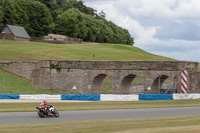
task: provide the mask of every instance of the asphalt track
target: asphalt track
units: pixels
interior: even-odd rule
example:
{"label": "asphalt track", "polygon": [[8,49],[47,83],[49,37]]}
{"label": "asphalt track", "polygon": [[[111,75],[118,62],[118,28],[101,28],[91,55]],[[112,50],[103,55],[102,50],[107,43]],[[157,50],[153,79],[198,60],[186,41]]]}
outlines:
{"label": "asphalt track", "polygon": [[5,123],[18,123],[37,122],[43,122],[62,121],[73,121],[88,120],[107,119],[118,119],[135,118],[154,117],[176,116],[191,115],[200,115],[200,107],[179,107],[175,108],[158,108],[138,109],[127,109],[107,110],[95,110],[75,111],[59,111],[60,115],[59,119],[54,117],[40,118],[38,117],[37,112],[6,112],[0,113],[0,124]]}

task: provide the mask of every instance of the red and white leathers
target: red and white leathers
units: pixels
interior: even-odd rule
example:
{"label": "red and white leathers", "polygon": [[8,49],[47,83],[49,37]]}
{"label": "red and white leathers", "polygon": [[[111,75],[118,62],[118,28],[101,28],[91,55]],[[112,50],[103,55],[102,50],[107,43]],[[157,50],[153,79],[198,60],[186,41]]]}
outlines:
{"label": "red and white leathers", "polygon": [[45,99],[42,103],[41,101],[40,107],[45,109],[46,111],[47,109],[50,105],[46,103],[48,102],[46,101]]}

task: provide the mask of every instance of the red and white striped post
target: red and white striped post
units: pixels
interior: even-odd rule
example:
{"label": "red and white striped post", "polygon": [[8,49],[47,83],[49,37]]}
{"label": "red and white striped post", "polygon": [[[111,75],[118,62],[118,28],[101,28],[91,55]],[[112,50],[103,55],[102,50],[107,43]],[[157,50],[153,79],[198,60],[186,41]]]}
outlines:
{"label": "red and white striped post", "polygon": [[185,70],[183,70],[181,76],[181,93],[183,94],[187,94],[187,80],[188,72]]}

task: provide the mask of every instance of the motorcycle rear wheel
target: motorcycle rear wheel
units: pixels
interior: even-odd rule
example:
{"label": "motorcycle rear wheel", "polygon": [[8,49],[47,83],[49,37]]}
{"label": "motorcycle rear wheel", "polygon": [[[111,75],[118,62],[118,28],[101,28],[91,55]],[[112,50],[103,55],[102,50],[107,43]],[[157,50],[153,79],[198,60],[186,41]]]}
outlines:
{"label": "motorcycle rear wheel", "polygon": [[46,117],[45,116],[45,113],[41,111],[38,111],[38,116],[42,118]]}

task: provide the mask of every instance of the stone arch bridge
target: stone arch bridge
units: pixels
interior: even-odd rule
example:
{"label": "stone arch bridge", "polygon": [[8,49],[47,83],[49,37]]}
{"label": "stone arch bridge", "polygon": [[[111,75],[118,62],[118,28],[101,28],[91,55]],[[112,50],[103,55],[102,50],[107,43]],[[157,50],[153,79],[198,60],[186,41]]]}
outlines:
{"label": "stone arch bridge", "polygon": [[[44,89],[61,89],[67,93],[90,94],[101,94],[101,85],[105,77],[109,77],[112,82],[112,94],[126,94],[131,93],[129,89],[134,78],[138,78],[142,80],[144,91],[143,93],[159,93],[160,86],[166,82],[175,86],[177,93],[181,93],[181,70],[188,70],[188,93],[196,93],[200,92],[200,73],[198,70],[198,62],[168,61],[67,61],[47,60],[43,60],[38,62],[18,62],[0,63],[0,68],[4,70],[25,78],[30,80],[33,78],[35,82],[39,85],[39,88]],[[76,89],[72,89],[75,85]],[[152,90],[148,90],[149,86]]]}

